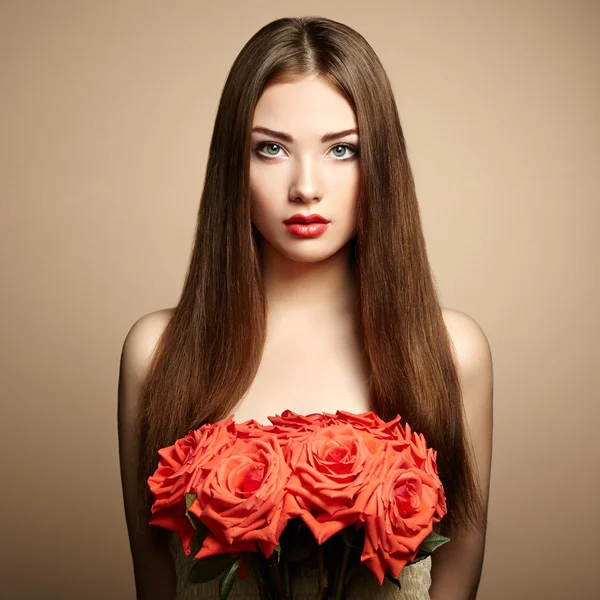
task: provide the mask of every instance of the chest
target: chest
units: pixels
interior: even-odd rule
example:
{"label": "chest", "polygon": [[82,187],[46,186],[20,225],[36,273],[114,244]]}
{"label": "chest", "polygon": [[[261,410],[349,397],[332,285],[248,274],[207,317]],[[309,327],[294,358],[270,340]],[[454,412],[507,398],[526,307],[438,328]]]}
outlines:
{"label": "chest", "polygon": [[370,410],[367,383],[369,369],[362,343],[352,319],[341,318],[321,321],[272,323],[268,329],[264,350],[255,378],[244,396],[233,411],[237,422],[254,419],[266,425],[270,424],[268,416],[282,413],[286,408],[303,415],[320,411],[334,413],[339,409],[359,413]]}

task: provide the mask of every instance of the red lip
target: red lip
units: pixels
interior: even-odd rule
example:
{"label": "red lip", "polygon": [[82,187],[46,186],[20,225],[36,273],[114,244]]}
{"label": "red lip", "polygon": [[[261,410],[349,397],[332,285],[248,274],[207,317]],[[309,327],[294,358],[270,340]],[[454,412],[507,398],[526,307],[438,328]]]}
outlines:
{"label": "red lip", "polygon": [[284,221],[285,224],[298,223],[312,223],[316,222],[321,223],[329,223],[330,221],[322,216],[318,214],[304,215],[298,213],[292,216]]}

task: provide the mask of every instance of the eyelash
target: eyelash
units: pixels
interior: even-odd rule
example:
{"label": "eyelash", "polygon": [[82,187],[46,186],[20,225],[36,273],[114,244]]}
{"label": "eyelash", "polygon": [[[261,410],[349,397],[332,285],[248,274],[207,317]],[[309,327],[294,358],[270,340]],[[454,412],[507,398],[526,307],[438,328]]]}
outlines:
{"label": "eyelash", "polygon": [[[278,156],[269,156],[259,153],[259,151],[266,146],[270,145],[274,145],[283,148],[279,143],[268,141],[264,141],[259,143],[253,147],[253,152],[258,156],[267,160],[278,158]],[[355,154],[348,158],[340,158],[334,159],[341,162],[352,160],[359,156],[359,147],[348,143],[341,143],[333,145],[330,149],[341,147],[345,147],[351,150]]]}

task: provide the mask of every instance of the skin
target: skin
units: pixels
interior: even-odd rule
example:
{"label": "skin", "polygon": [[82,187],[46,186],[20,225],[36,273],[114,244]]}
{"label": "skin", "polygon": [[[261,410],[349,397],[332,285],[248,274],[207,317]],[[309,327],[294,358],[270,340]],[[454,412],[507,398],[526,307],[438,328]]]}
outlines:
{"label": "skin", "polygon": [[[348,242],[356,232],[359,179],[359,152],[350,148],[359,146],[359,133],[341,135],[323,143],[320,138],[324,134],[357,129],[357,122],[352,109],[344,97],[322,79],[313,77],[289,83],[279,83],[266,87],[258,101],[253,118],[252,151],[250,166],[250,184],[252,200],[251,218],[262,237],[262,267],[270,313],[314,313],[315,309],[331,313],[350,310],[355,289],[348,267]],[[303,239],[293,236],[282,224],[283,220],[297,213],[308,214],[317,213],[332,221],[328,230],[318,238]],[[292,135],[294,141],[285,141],[279,135],[255,131],[259,127]]]}
{"label": "skin", "polygon": [[[348,242],[356,231],[359,176],[358,152],[342,144],[359,145],[357,132],[322,143],[323,134],[357,129],[355,115],[344,97],[318,77],[289,83],[279,83],[266,88],[257,104],[252,125],[290,134],[294,141],[284,141],[278,136],[261,132],[252,132],[252,153],[250,165],[251,213],[252,221],[261,235],[261,264],[268,305],[267,338],[262,361],[253,383],[235,411],[237,420],[252,418],[269,425],[267,417],[281,411],[283,402],[290,409],[300,413],[337,409],[342,396],[346,410],[362,412],[368,409],[367,368],[355,327],[355,285],[349,269]],[[327,231],[317,238],[299,238],[291,234],[282,221],[296,213],[321,215],[332,221]]]}
{"label": "skin", "polygon": [[[335,412],[342,402],[344,410],[359,413],[370,410],[367,389],[368,369],[356,328],[355,289],[348,265],[348,242],[355,232],[359,173],[358,161],[350,149],[342,150],[341,143],[360,146],[357,133],[322,143],[323,134],[351,129],[358,125],[351,107],[342,95],[317,76],[292,82],[273,84],[262,93],[253,117],[253,126],[289,133],[294,141],[285,141],[272,135],[253,131],[250,176],[252,199],[251,218],[261,236],[261,261],[268,305],[267,340],[255,380],[234,411],[238,423],[252,418],[269,425],[268,417],[288,408],[298,413]],[[476,457],[478,478],[486,506],[488,501],[492,445],[492,360],[487,338],[475,320],[460,311],[443,308],[442,313],[455,349],[455,359],[461,383],[468,430]],[[469,600],[476,597],[484,555],[485,533],[458,536],[437,551],[432,565],[431,600]],[[142,317],[134,325],[125,342],[121,368],[123,394],[134,395],[143,381],[145,365],[174,309],[164,309]],[[290,234],[281,222],[295,213],[318,213],[331,220],[328,230],[318,238],[300,239]],[[174,586],[174,571],[168,553],[163,551],[147,559],[157,580]],[[256,147],[260,142],[271,142],[260,149]]]}

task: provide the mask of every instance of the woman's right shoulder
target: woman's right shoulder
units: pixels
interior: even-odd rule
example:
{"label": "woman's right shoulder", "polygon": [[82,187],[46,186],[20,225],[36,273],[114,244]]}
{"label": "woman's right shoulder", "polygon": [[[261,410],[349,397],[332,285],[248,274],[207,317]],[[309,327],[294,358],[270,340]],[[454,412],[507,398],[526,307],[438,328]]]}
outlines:
{"label": "woman's right shoulder", "polygon": [[139,318],[131,327],[125,338],[123,345],[120,361],[118,384],[118,416],[119,442],[122,455],[122,464],[130,464],[129,459],[123,460],[124,455],[133,455],[137,443],[135,439],[135,426],[138,421],[138,409],[140,396],[154,350],[160,337],[171,317],[174,309],[164,309],[150,313]]}
{"label": "woman's right shoulder", "polygon": [[153,354],[158,342],[174,311],[171,307],[152,312],[143,316],[136,320],[129,330],[124,340],[120,358],[118,391],[119,411],[121,417],[125,420],[136,419],[138,401],[143,384],[146,378]]}
{"label": "woman's right shoulder", "polygon": [[123,343],[121,358],[121,366],[130,373],[142,376],[146,368],[158,341],[174,312],[175,308],[166,308],[146,314],[135,321],[129,330]]}
{"label": "woman's right shoulder", "polygon": [[168,544],[157,528],[154,532],[147,525],[146,517],[140,509],[140,496],[141,482],[139,478],[138,462],[140,438],[138,408],[141,390],[154,349],[175,309],[163,309],[145,315],[136,320],[125,337],[121,359],[118,388],[118,434],[119,456],[124,507],[133,563],[137,598],[174,598],[177,585],[176,573]]}

